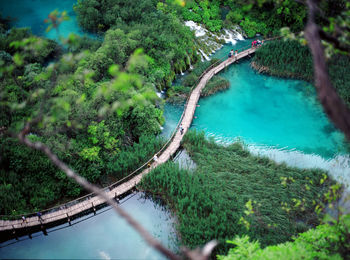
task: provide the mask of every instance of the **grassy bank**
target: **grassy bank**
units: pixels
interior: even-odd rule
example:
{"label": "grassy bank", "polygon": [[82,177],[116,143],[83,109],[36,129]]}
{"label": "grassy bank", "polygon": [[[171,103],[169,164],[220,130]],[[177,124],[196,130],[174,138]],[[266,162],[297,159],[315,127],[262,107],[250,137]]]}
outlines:
{"label": "grassy bank", "polygon": [[203,89],[201,93],[201,96],[209,96],[215,94],[216,92],[225,90],[229,88],[230,86],[229,81],[226,79],[222,77],[218,76],[214,76],[206,85]]}
{"label": "grassy bank", "polygon": [[[141,188],[165,199],[177,214],[179,221],[178,228],[184,244],[191,247],[202,245],[213,239],[217,239],[221,242],[217,252],[226,252],[229,247],[223,243],[236,235],[248,234],[252,239],[260,241],[263,246],[279,243],[290,240],[292,236],[318,225],[318,219],[314,211],[315,205],[321,202],[322,195],[332,182],[330,180],[320,181],[325,175],[321,170],[301,170],[277,164],[269,159],[253,156],[238,143],[225,147],[205,139],[204,134],[191,131],[185,136],[183,145],[187,150],[198,167],[193,173],[178,168],[176,164],[169,162],[159,167],[146,176],[142,181]],[[245,229],[248,224],[250,226],[249,230]]]}
{"label": "grassy bank", "polygon": [[[260,72],[275,76],[299,79],[313,82],[313,73],[312,56],[308,48],[308,47],[300,45],[297,41],[276,41],[268,42],[263,46],[257,50],[251,64],[253,68]],[[339,55],[335,55],[327,61],[330,76],[334,87],[350,108],[350,74],[347,72],[350,67],[350,57]]]}
{"label": "grassy bank", "polygon": [[[197,85],[199,78],[203,73],[203,72],[213,64],[219,61],[217,59],[213,59],[209,61],[201,62],[195,64],[194,69],[187,75],[182,78],[178,83],[180,85],[176,85],[168,89],[167,93],[168,97],[167,101],[173,103],[183,102],[191,92],[191,88]],[[207,96],[215,94],[216,92],[224,90],[229,88],[229,81],[222,77],[218,76],[213,76],[215,77],[211,78],[202,91],[201,96]]]}

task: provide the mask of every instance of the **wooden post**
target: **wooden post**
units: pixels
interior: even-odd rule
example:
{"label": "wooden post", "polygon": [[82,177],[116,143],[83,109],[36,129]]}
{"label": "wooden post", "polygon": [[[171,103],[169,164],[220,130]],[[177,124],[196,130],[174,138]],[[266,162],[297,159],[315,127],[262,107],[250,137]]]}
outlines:
{"label": "wooden post", "polygon": [[69,213],[66,213],[67,217],[67,220],[70,226],[71,226],[71,222],[70,217],[68,214]]}
{"label": "wooden post", "polygon": [[94,215],[96,215],[96,209],[92,201],[91,205],[92,203],[93,211],[94,211]]}
{"label": "wooden post", "polygon": [[41,230],[46,237],[48,234],[45,228],[43,222],[40,227],[41,229]]}
{"label": "wooden post", "polygon": [[15,237],[16,240],[19,240],[17,234],[16,235],[16,230],[13,224],[12,226],[13,230],[12,233]]}

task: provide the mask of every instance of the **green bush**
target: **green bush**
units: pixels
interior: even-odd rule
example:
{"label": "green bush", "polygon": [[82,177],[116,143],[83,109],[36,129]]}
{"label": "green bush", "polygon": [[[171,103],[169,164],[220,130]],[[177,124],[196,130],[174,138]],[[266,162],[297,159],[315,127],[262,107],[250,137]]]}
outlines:
{"label": "green bush", "polygon": [[236,246],[228,251],[228,255],[218,255],[218,260],[251,259],[265,259],[277,260],[284,259],[288,260],[297,259],[347,259],[350,248],[349,233],[350,224],[349,223],[349,214],[342,217],[340,222],[334,225],[330,224],[324,224],[299,235],[295,238],[293,238],[294,242],[288,242],[273,246],[269,246],[263,249],[261,249],[259,241],[249,242],[249,236],[237,237],[233,240],[229,240],[228,243]]}
{"label": "green bush", "polygon": [[229,88],[230,84],[228,80],[220,76],[214,76],[214,77],[210,79],[210,80],[203,89],[201,93],[202,96],[208,96],[213,94],[219,91],[221,91]]}

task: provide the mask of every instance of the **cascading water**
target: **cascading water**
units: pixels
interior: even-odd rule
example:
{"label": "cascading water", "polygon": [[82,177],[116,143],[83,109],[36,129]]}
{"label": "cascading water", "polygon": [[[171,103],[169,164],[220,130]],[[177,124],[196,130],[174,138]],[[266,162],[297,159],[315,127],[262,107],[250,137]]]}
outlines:
{"label": "cascading water", "polygon": [[185,25],[189,27],[195,34],[198,46],[198,49],[200,53],[202,61],[211,59],[209,57],[224,46],[220,42],[219,44],[218,39],[230,44],[235,45],[239,41],[245,40],[243,36],[240,32],[241,30],[239,26],[235,26],[229,29],[224,29],[219,32],[211,32],[204,28],[204,26],[196,23],[192,21],[185,21]]}

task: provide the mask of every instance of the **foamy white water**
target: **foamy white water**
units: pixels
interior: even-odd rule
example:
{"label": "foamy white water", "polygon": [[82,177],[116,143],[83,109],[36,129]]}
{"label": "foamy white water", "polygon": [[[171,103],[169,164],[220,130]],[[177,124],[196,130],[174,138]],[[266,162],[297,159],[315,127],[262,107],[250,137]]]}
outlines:
{"label": "foamy white water", "polygon": [[244,40],[243,34],[239,33],[240,29],[239,26],[234,27],[230,29],[224,29],[219,32],[211,32],[204,27],[204,25],[196,23],[193,21],[186,21],[185,24],[187,26],[194,32],[198,42],[199,46],[206,46],[205,51],[199,50],[203,61],[208,60],[210,55],[214,54],[218,50],[224,46],[222,44],[217,42],[217,39],[223,40],[226,44],[230,44],[235,45],[240,40]]}
{"label": "foamy white water", "polygon": [[195,31],[195,36],[198,37],[205,36],[208,32],[208,30],[203,27],[201,26],[203,25],[198,24],[193,21],[185,21],[185,25],[189,27],[193,31]]}
{"label": "foamy white water", "polygon": [[338,182],[342,184],[350,191],[350,155],[338,155],[331,159],[327,160],[318,155],[314,154],[305,154],[299,151],[293,150],[277,149],[269,147],[250,145],[246,146],[250,152],[255,155],[268,157],[270,159],[278,163],[285,163],[289,166],[296,167],[302,169],[313,169],[318,168],[326,171]]}
{"label": "foamy white water", "polygon": [[209,56],[208,56],[200,49],[198,49],[198,50],[203,58],[208,61],[210,60]]}

